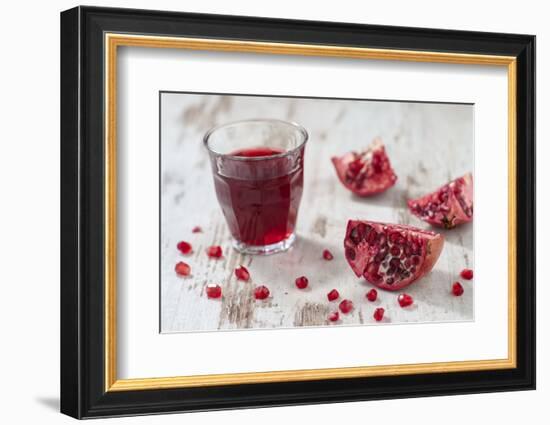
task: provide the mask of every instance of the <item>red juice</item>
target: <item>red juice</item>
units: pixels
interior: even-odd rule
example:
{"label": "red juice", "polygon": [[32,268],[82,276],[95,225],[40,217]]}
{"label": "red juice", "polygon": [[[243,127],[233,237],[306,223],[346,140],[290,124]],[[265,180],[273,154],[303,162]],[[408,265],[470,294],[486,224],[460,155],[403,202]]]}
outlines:
{"label": "red juice", "polygon": [[284,151],[280,149],[276,149],[268,147],[255,147],[253,148],[249,148],[236,151],[231,153],[230,155],[240,157],[257,157],[268,156],[266,157],[277,155],[284,153]]}
{"label": "red juice", "polygon": [[216,194],[233,237],[239,241],[248,245],[261,246],[270,245],[283,241],[293,234],[303,189],[303,148],[289,156],[285,151],[268,147],[254,147],[236,151],[221,159],[214,174]]}

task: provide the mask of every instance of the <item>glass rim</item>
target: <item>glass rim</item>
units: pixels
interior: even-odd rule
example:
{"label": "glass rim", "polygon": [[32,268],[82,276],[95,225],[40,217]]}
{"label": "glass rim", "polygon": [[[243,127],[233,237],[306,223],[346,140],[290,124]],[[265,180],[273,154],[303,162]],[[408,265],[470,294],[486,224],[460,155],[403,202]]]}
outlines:
{"label": "glass rim", "polygon": [[[204,145],[209,152],[218,156],[227,157],[235,160],[244,161],[259,161],[267,159],[274,159],[284,157],[293,153],[305,145],[309,138],[309,134],[305,128],[296,122],[277,119],[261,118],[255,118],[253,119],[247,119],[232,121],[217,125],[208,130],[203,137],[203,141]],[[302,140],[298,145],[291,149],[285,151],[278,154],[253,157],[248,157],[233,155],[229,153],[225,154],[215,150],[210,147],[208,142],[211,135],[218,130],[238,124],[249,124],[251,123],[270,123],[283,124],[293,128],[302,135]]]}

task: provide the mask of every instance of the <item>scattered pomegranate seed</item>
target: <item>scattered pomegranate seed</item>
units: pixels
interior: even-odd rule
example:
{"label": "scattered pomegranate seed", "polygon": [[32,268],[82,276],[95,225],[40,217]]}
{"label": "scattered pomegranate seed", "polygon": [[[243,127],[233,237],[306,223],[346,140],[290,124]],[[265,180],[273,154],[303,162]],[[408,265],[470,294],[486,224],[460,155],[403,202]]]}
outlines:
{"label": "scattered pomegranate seed", "polygon": [[471,269],[463,269],[460,274],[460,275],[463,279],[470,280],[473,278],[473,270]]}
{"label": "scattered pomegranate seed", "polygon": [[211,258],[221,258],[223,254],[222,252],[222,248],[219,246],[211,246],[207,248],[207,255]]}
{"label": "scattered pomegranate seed", "polygon": [[452,291],[453,295],[457,296],[461,296],[464,292],[464,289],[460,282],[454,282],[452,286]]}
{"label": "scattered pomegranate seed", "polygon": [[206,293],[208,298],[220,298],[222,293],[222,290],[220,286],[216,284],[208,284],[206,288]]}
{"label": "scattered pomegranate seed", "polygon": [[189,254],[192,250],[192,245],[187,242],[183,241],[182,241],[177,244],[177,249],[183,254]]}
{"label": "scattered pomegranate seed", "polygon": [[328,320],[332,322],[335,322],[339,320],[339,313],[340,312],[336,311],[331,313],[328,315]]}
{"label": "scattered pomegranate seed", "polygon": [[192,233],[202,233],[202,228],[200,226],[196,226],[192,229]]}
{"label": "scattered pomegranate seed", "polygon": [[308,285],[308,280],[305,276],[301,276],[301,277],[296,278],[295,282],[296,286],[300,289],[305,289]]}
{"label": "scattered pomegranate seed", "polygon": [[372,288],[366,295],[366,297],[369,301],[373,302],[376,301],[377,297],[377,293],[376,289]]}
{"label": "scattered pomegranate seed", "polygon": [[175,267],[175,270],[178,275],[183,276],[187,276],[189,275],[191,271],[191,268],[187,263],[183,262],[178,262]]}
{"label": "scattered pomegranate seed", "polygon": [[373,316],[376,321],[380,321],[383,319],[385,311],[384,308],[379,308],[375,309]]}
{"label": "scattered pomegranate seed", "polygon": [[235,274],[238,280],[248,281],[250,277],[250,275],[248,271],[245,267],[241,265],[240,267],[235,269]]}
{"label": "scattered pomegranate seed", "polygon": [[406,307],[412,305],[414,301],[413,300],[412,296],[409,295],[405,293],[398,295],[398,301],[401,307]]}
{"label": "scattered pomegranate seed", "polygon": [[329,301],[333,301],[339,298],[339,293],[336,289],[332,289],[327,295],[327,297]]}
{"label": "scattered pomegranate seed", "polygon": [[332,260],[334,258],[332,254],[329,250],[325,249],[323,252],[323,258],[328,261]]}
{"label": "scattered pomegranate seed", "polygon": [[339,304],[339,308],[342,313],[347,314],[353,309],[353,303],[351,300],[345,299]]}
{"label": "scattered pomegranate seed", "polygon": [[270,293],[269,289],[266,286],[262,285],[260,286],[259,286],[254,289],[254,293],[255,299],[259,300],[263,300],[269,297]]}

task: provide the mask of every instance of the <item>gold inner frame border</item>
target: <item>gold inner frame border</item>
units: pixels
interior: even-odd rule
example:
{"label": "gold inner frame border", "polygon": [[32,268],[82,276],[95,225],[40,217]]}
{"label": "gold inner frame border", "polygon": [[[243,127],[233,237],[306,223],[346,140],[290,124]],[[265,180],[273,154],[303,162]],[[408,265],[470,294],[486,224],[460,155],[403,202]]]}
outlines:
{"label": "gold inner frame border", "polygon": [[[516,117],[516,95],[517,77],[515,56],[506,56],[350,47],[246,41],[106,33],[104,37],[105,55],[105,117],[104,141],[105,153],[105,272],[104,276],[105,302],[105,368],[104,373],[105,391],[128,391],[280,382],[404,375],[427,373],[442,373],[506,369],[515,368],[517,364],[516,349],[516,284],[516,240],[516,152],[517,148]],[[119,46],[134,47],[163,48],[289,55],[293,55],[418,62],[503,66],[507,68],[508,78],[508,281],[508,357],[504,359],[351,367],[204,375],[117,379],[116,267],[117,263],[116,220],[116,162],[116,144],[117,52]]]}

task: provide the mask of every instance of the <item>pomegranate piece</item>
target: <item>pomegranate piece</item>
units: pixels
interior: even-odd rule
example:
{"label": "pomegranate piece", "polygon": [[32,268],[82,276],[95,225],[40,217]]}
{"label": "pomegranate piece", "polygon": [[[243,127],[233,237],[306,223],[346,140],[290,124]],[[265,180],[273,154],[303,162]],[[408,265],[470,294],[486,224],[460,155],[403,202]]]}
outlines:
{"label": "pomegranate piece", "polygon": [[384,146],[380,139],[375,139],[366,150],[359,152],[349,152],[340,157],[333,157],[332,161],[339,179],[346,188],[359,196],[367,196],[376,194],[386,190],[395,184],[397,177],[392,168]]}
{"label": "pomegranate piece", "polygon": [[379,322],[380,321],[383,319],[385,311],[384,308],[378,308],[376,309],[375,310],[373,316],[375,320]]}
{"label": "pomegranate piece", "polygon": [[452,286],[452,292],[454,296],[461,296],[464,292],[464,290],[462,286],[459,282],[454,282]]}
{"label": "pomegranate piece", "polygon": [[408,201],[409,210],[417,217],[433,225],[443,227],[449,229],[463,223],[471,222],[473,218],[473,178],[471,172],[442,186],[433,192],[420,198]]}
{"label": "pomegranate piece", "polygon": [[216,284],[208,284],[206,288],[206,293],[208,298],[212,298],[217,299],[215,298],[220,298],[222,293],[222,290],[220,286]]}
{"label": "pomegranate piece", "polygon": [[187,263],[183,262],[178,262],[175,267],[175,269],[176,273],[180,276],[187,276],[190,274],[191,270],[191,268]]}
{"label": "pomegranate piece", "polygon": [[339,308],[342,313],[347,314],[353,309],[353,303],[351,300],[345,299],[339,304]]}
{"label": "pomegranate piece", "polygon": [[177,245],[177,249],[183,254],[188,254],[192,252],[192,245],[189,243],[184,241],[180,241]]}
{"label": "pomegranate piece", "polygon": [[372,288],[366,295],[366,297],[369,301],[373,302],[376,301],[377,297],[377,293],[376,289]]}
{"label": "pomegranate piece", "polygon": [[193,226],[192,233],[202,233],[202,228],[199,226],[195,226],[194,228]]}
{"label": "pomegranate piece", "polygon": [[295,283],[296,287],[300,289],[305,289],[308,285],[308,280],[305,276],[301,276],[301,277],[296,278]]}
{"label": "pomegranate piece", "polygon": [[207,248],[207,255],[211,258],[221,258],[223,254],[222,249],[220,246],[211,246]]}
{"label": "pomegranate piece", "polygon": [[325,249],[322,254],[324,259],[328,261],[332,260],[334,258],[332,254],[329,250]]}
{"label": "pomegranate piece", "polygon": [[413,304],[414,300],[413,299],[409,294],[403,293],[398,296],[398,302],[401,307],[407,307]]}
{"label": "pomegranate piece", "polygon": [[235,275],[239,280],[248,281],[250,277],[250,275],[246,267],[245,267],[241,265],[240,267],[235,269]]}
{"label": "pomegranate piece", "polygon": [[468,280],[471,280],[473,277],[473,270],[469,269],[463,269],[460,274],[461,278]]}
{"label": "pomegranate piece", "polygon": [[331,313],[328,315],[328,320],[332,322],[335,322],[339,320],[339,313],[340,312],[336,311]]}
{"label": "pomegranate piece", "polygon": [[327,297],[329,301],[333,301],[339,298],[339,293],[336,289],[332,289],[327,295]]}
{"label": "pomegranate piece", "polygon": [[269,289],[266,286],[262,285],[257,287],[254,290],[254,295],[256,300],[263,300],[269,297],[270,293]]}
{"label": "pomegranate piece", "polygon": [[344,241],[345,256],[352,269],[358,277],[362,276],[371,283],[380,288],[392,291],[400,290],[419,279],[431,271],[439,257],[444,245],[444,237],[437,233],[416,228],[411,226],[356,220],[349,220]]}

